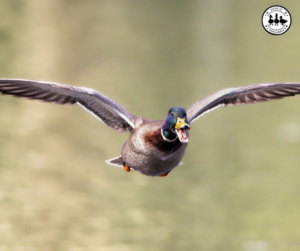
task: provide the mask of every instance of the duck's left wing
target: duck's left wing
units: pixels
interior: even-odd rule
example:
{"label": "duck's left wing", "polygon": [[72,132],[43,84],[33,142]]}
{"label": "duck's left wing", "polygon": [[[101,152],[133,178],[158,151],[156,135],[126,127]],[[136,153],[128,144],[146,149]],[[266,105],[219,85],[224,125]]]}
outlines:
{"label": "duck's left wing", "polygon": [[251,104],[263,101],[268,101],[274,99],[280,99],[289,96],[293,96],[300,93],[300,83],[272,83],[268,84],[259,84],[242,87],[224,89],[216,92],[209,96],[196,102],[192,106],[187,109],[187,118],[190,123],[202,116],[206,113],[211,111],[221,106],[227,106],[247,104]]}
{"label": "duck's left wing", "polygon": [[77,104],[79,105],[92,114],[99,120],[113,129],[121,132],[127,129],[132,130],[135,126],[135,121],[137,117],[128,112],[125,108],[116,102],[95,90],[83,87],[79,87],[51,82],[37,81],[17,79],[0,79],[0,93],[12,95],[18,97],[23,97],[61,105],[68,104],[72,105]]}

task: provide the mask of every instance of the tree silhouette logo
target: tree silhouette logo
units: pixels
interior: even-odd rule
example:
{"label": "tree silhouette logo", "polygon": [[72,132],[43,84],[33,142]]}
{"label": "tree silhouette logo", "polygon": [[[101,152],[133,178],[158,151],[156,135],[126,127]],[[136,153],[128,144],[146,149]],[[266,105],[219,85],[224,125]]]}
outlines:
{"label": "tree silhouette logo", "polygon": [[269,33],[273,35],[281,35],[288,31],[291,25],[292,21],[291,15],[287,9],[281,6],[272,6],[265,10],[262,16],[262,25],[265,30]]}

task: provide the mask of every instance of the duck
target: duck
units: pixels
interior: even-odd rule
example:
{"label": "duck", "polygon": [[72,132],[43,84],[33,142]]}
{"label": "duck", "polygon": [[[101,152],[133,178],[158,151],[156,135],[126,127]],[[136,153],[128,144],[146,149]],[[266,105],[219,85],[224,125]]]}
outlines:
{"label": "duck", "polygon": [[257,84],[248,86],[222,89],[204,98],[199,100],[186,109],[176,106],[170,108],[164,120],[148,120],[130,113],[120,104],[99,92],[93,89],[51,82],[19,79],[0,79],[0,93],[4,95],[9,95],[61,105],[78,105],[90,113],[107,126],[119,132],[127,131],[129,134],[129,138],[122,147],[120,156],[105,161],[106,163],[112,165],[124,168],[125,171],[129,172],[133,170],[137,171],[144,175],[165,177],[176,167],[180,165],[188,144],[191,124],[207,113],[221,106],[231,106],[256,103],[300,94],[300,83],[277,83]]}
{"label": "duck", "polygon": [[274,21],[272,15],[270,15],[269,20],[270,21],[268,21],[270,25],[272,25]]}
{"label": "duck", "polygon": [[274,23],[275,21],[275,25],[278,25],[279,21],[278,18],[278,14],[276,12]]}
{"label": "duck", "polygon": [[279,22],[283,25],[288,21],[284,19],[283,19],[281,15],[280,18]]}

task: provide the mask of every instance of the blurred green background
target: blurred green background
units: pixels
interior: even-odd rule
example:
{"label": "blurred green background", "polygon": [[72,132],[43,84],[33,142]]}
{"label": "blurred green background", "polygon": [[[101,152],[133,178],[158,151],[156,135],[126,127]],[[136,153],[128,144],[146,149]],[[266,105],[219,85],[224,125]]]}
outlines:
{"label": "blurred green background", "polygon": [[[166,178],[147,177],[135,172],[126,173],[122,169],[106,165],[104,160],[118,156],[128,136],[109,129],[79,107],[54,105],[2,96],[0,96],[0,251],[13,250],[61,250],[65,251],[90,250],[124,251],[153,250],[255,251],[300,250],[300,96],[261,104],[217,109],[192,124],[188,149],[183,160],[184,165],[177,168]],[[300,34],[300,2],[296,0],[283,2],[293,18],[291,29],[280,37],[268,34],[261,25],[262,13],[275,1],[220,1],[142,1],[14,0],[2,0],[0,6],[0,78],[19,78],[51,81],[94,88],[125,106],[130,112],[148,119],[164,119],[171,106],[189,107],[192,103],[222,88],[280,81],[299,82]]]}

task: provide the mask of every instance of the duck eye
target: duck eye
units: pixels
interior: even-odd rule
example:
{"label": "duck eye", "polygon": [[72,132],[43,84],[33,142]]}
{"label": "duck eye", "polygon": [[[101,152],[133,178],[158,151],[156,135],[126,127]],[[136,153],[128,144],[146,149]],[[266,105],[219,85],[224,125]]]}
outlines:
{"label": "duck eye", "polygon": [[174,114],[172,111],[170,114],[173,118]]}

